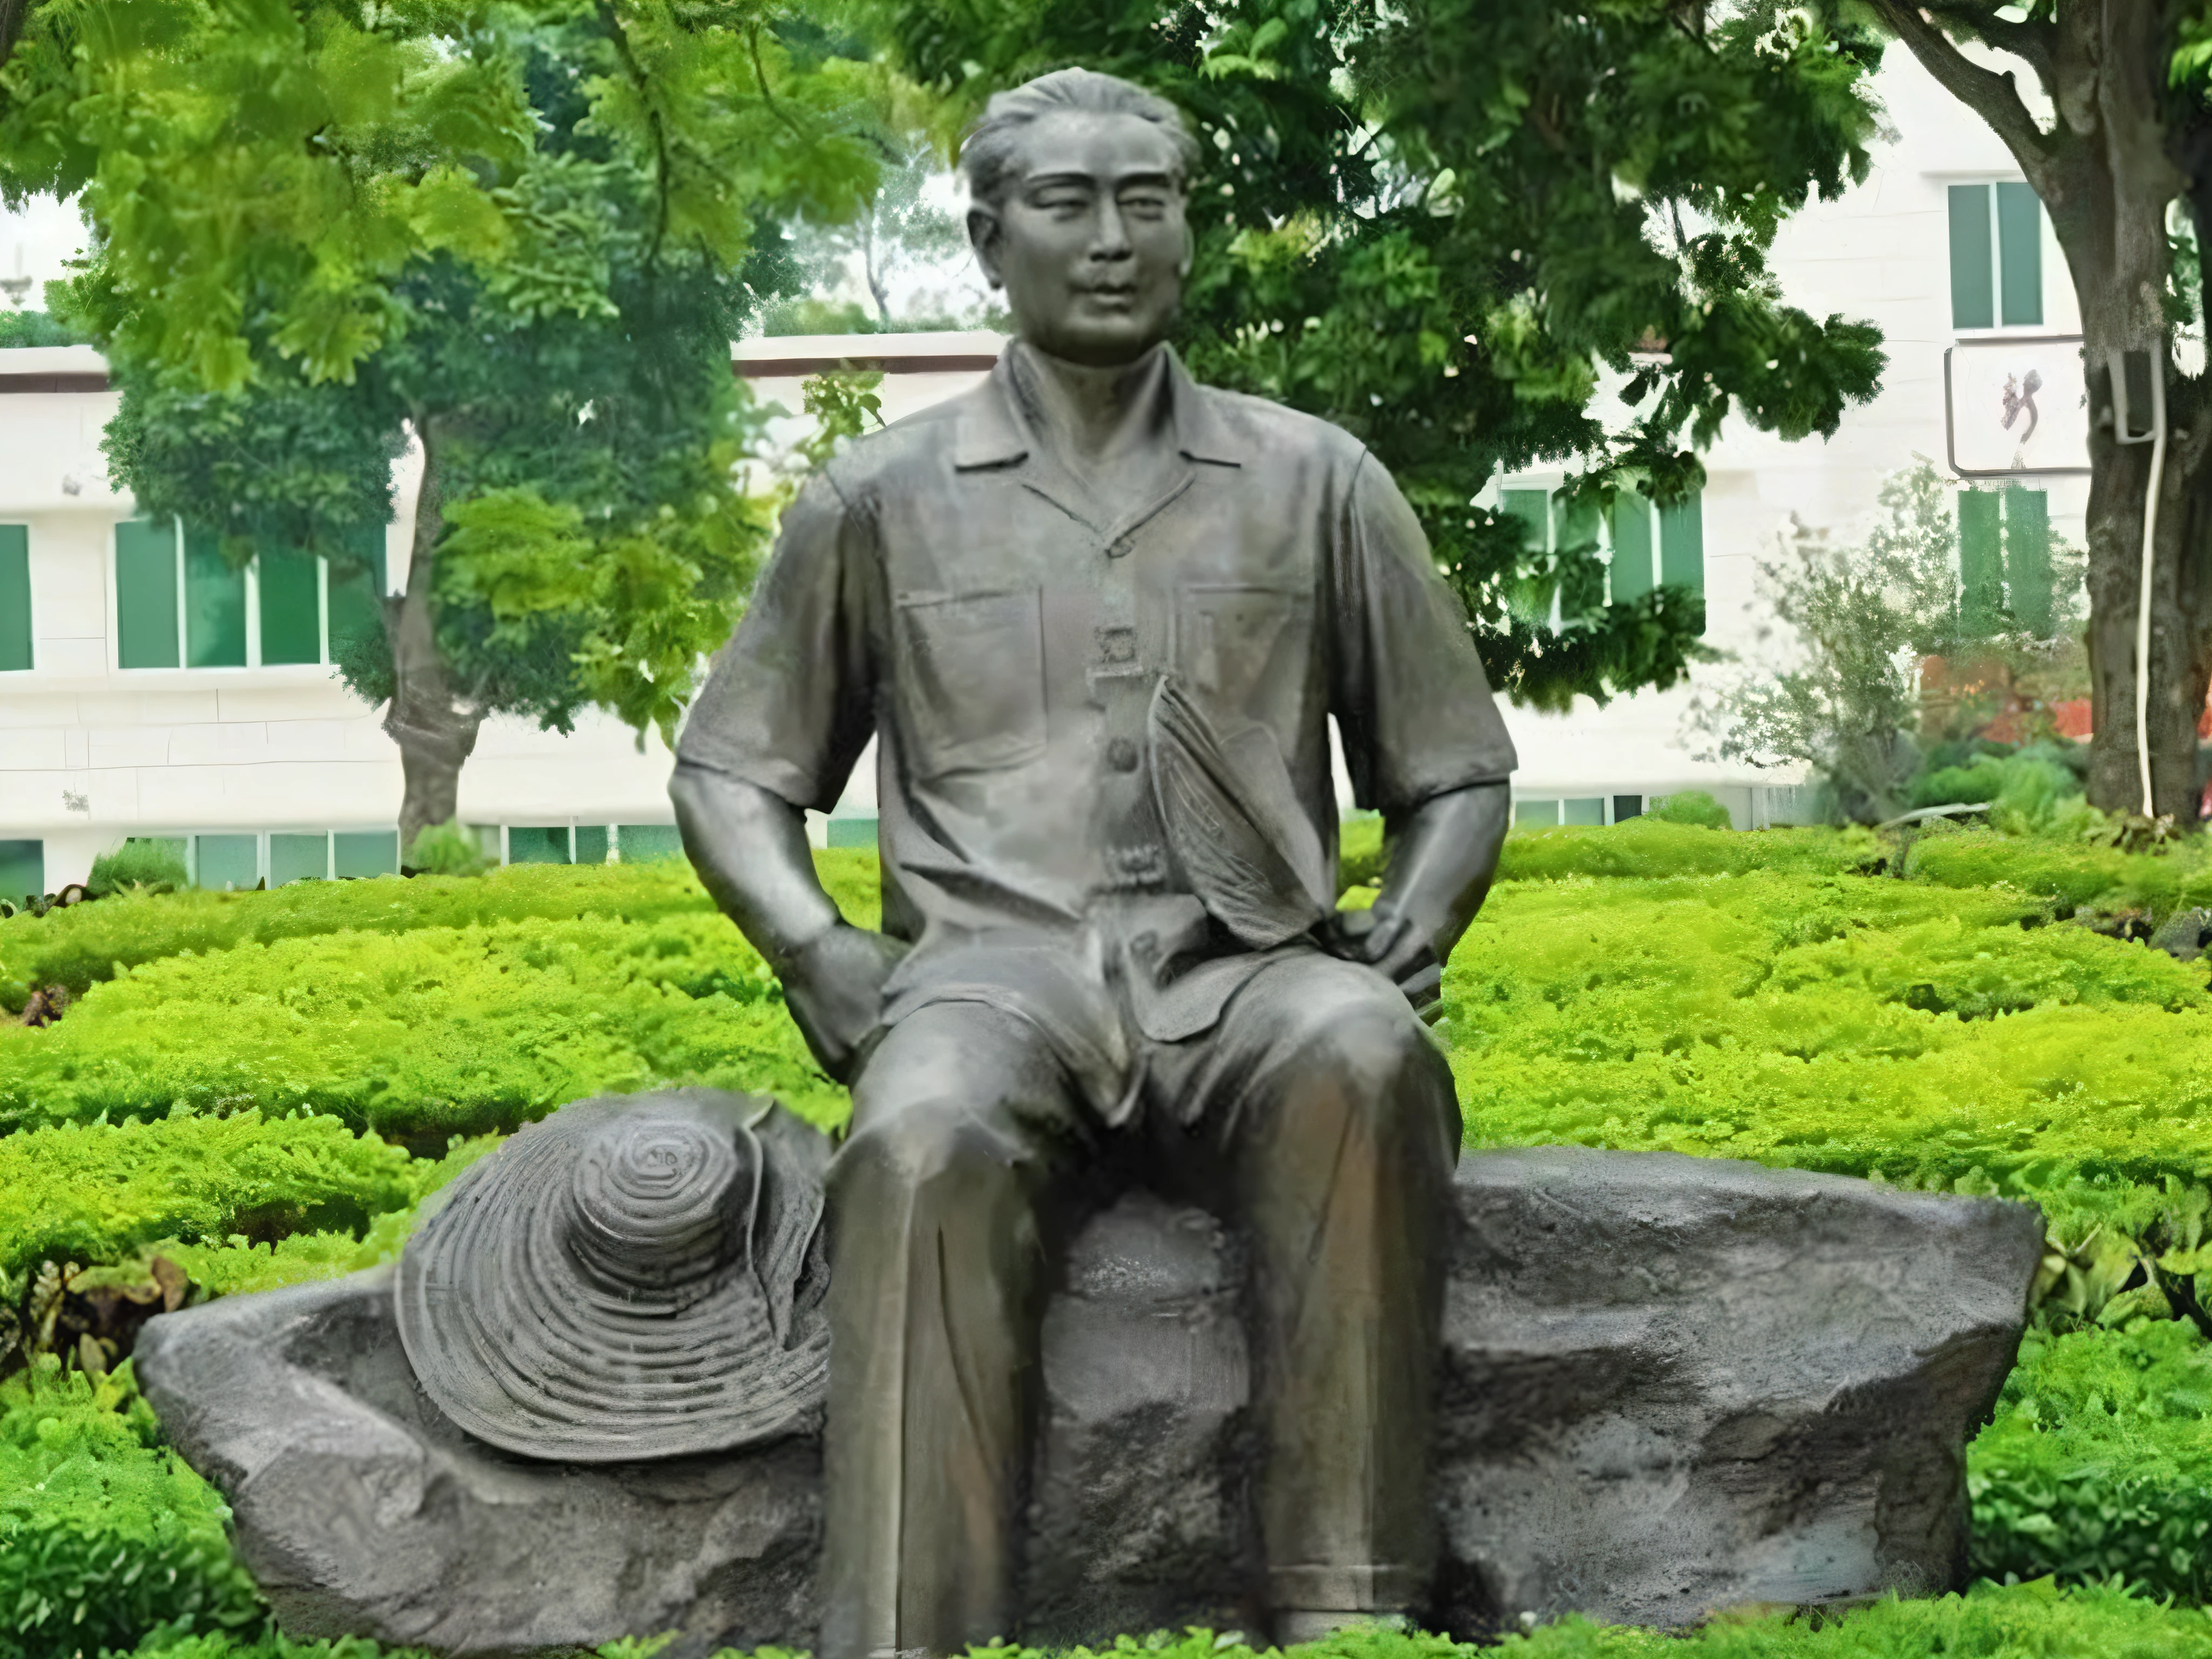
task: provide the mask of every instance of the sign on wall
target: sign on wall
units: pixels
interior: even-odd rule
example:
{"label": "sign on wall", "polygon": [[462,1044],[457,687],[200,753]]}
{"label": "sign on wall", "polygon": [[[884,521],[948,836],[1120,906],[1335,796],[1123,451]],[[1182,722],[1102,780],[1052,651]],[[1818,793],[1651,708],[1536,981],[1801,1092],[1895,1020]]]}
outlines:
{"label": "sign on wall", "polygon": [[2088,410],[2080,335],[1980,338],[1960,341],[1945,354],[1947,434],[1951,469],[1962,478],[2088,471]]}

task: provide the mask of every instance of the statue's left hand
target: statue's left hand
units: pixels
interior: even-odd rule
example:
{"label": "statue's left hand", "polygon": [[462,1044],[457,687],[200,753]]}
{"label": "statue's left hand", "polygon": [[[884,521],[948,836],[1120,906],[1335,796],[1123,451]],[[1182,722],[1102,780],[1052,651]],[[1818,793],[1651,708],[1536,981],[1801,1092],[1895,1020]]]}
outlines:
{"label": "statue's left hand", "polygon": [[1323,949],[1344,959],[1370,966],[1398,985],[1423,1020],[1432,1022],[1440,1011],[1441,966],[1430,943],[1430,931],[1391,905],[1385,899],[1369,910],[1338,911],[1316,930]]}
{"label": "statue's left hand", "polygon": [[823,1069],[836,1082],[850,1084],[880,1034],[884,984],[908,947],[880,933],[854,927],[840,921],[801,949],[782,975],[786,1006]]}

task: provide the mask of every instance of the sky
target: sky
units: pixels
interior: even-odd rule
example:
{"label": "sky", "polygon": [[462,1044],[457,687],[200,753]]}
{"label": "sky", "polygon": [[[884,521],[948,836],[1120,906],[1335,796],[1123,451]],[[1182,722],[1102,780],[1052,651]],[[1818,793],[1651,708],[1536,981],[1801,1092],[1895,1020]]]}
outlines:
{"label": "sky", "polygon": [[[87,234],[73,206],[50,198],[35,198],[20,212],[0,209],[0,281],[27,275],[32,281],[21,302],[25,308],[42,309],[44,283],[66,276],[65,263],[81,251]],[[970,256],[964,252],[946,261],[896,272],[890,283],[895,309],[908,313],[967,313],[984,304],[989,294]],[[958,216],[965,208],[964,198],[957,181],[949,174],[931,181],[926,193],[933,203]],[[825,299],[866,301],[866,290],[856,269]],[[11,290],[0,290],[0,309],[9,307]]]}
{"label": "sky", "polygon": [[[0,280],[26,275],[33,280],[22,302],[27,308],[42,309],[43,283],[66,276],[65,263],[81,250],[86,234],[74,207],[49,198],[35,198],[19,213],[0,209]],[[0,293],[0,307],[8,305],[8,295]]]}

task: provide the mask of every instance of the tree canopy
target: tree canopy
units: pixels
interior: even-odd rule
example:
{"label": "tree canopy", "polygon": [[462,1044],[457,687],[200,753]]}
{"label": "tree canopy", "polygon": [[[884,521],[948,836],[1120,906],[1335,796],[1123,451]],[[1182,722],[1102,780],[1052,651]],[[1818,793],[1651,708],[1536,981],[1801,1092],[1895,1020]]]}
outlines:
{"label": "tree canopy", "polygon": [[[1191,185],[1199,256],[1178,343],[1201,378],[1283,400],[1345,425],[1394,470],[1466,605],[1494,683],[1545,708],[1674,682],[1698,647],[1703,606],[1685,590],[1662,586],[1610,602],[1596,526],[1626,498],[1674,503],[1701,487],[1700,449],[1732,418],[1790,439],[1833,433],[1846,406],[1873,395],[1883,361],[1875,329],[1838,316],[1817,319],[1785,302],[1766,256],[1786,215],[1864,176],[1875,116],[1865,84],[1880,48],[1867,31],[1770,1],[1725,10],[1661,0],[1567,9],[1531,0],[1419,0],[1383,9],[1347,0],[878,0],[872,13],[887,49],[923,84],[973,109],[992,91],[1066,63],[1124,75],[1173,99],[1195,123],[1205,158]],[[1494,477],[1541,464],[1569,471],[1548,548],[1516,517],[1473,505]]]}
{"label": "tree canopy", "polygon": [[144,506],[221,532],[234,561],[269,550],[310,550],[358,566],[392,514],[391,462],[411,442],[425,469],[406,585],[344,643],[338,661],[355,689],[380,702],[407,769],[402,840],[453,815],[458,773],[485,714],[508,710],[562,727],[587,702],[671,731],[701,655],[726,635],[766,528],[731,477],[752,428],[728,343],[762,298],[794,285],[776,225],[787,217],[850,216],[872,191],[877,155],[848,115],[861,67],[786,30],[769,5],[687,0],[428,0],[232,7],[202,0],[41,0],[0,77],[0,188],[82,192],[96,250],[63,304],[107,355],[125,399],[108,445],[116,471]]}

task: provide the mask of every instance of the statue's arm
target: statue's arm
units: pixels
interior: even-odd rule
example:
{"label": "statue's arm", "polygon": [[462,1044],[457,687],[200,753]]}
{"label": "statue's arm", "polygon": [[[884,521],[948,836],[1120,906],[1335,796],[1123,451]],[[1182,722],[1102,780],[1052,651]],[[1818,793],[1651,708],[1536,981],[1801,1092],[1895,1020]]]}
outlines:
{"label": "statue's arm", "polygon": [[1327,947],[1390,976],[1425,1016],[1434,1012],[1440,992],[1441,966],[1482,904],[1494,876],[1510,816],[1510,779],[1516,757],[1470,636],[1463,605],[1443,580],[1417,517],[1383,468],[1363,456],[1332,563],[1337,629],[1332,711],[1338,718],[1357,799],[1384,811],[1387,853],[1382,890],[1370,911],[1340,913],[1324,931]]}
{"label": "statue's arm", "polygon": [[847,924],[817,878],[805,832],[805,804],[835,802],[873,728],[866,602],[856,589],[855,573],[868,564],[848,549],[850,520],[834,483],[817,472],[784,514],[776,546],[735,636],[718,658],[681,734],[670,793],[687,853],[709,893],[758,951],[782,984],[787,1006],[825,1072],[843,1082],[856,1070],[879,1023],[882,985],[904,946]]}
{"label": "statue's arm", "polygon": [[1341,913],[1331,921],[1329,945],[1339,955],[1371,965],[1400,985],[1417,1009],[1428,1014],[1439,1001],[1442,965],[1480,908],[1494,878],[1509,817],[1509,787],[1504,781],[1479,784],[1434,796],[1387,828],[1387,855],[1382,890],[1369,911]]}
{"label": "statue's arm", "polygon": [[670,790],[687,854],[710,895],[760,952],[783,986],[787,1006],[826,1073],[843,1083],[856,1072],[880,1023],[883,984],[906,948],[897,942],[848,924],[818,880],[805,832],[804,811],[766,788],[705,769],[678,764]]}

